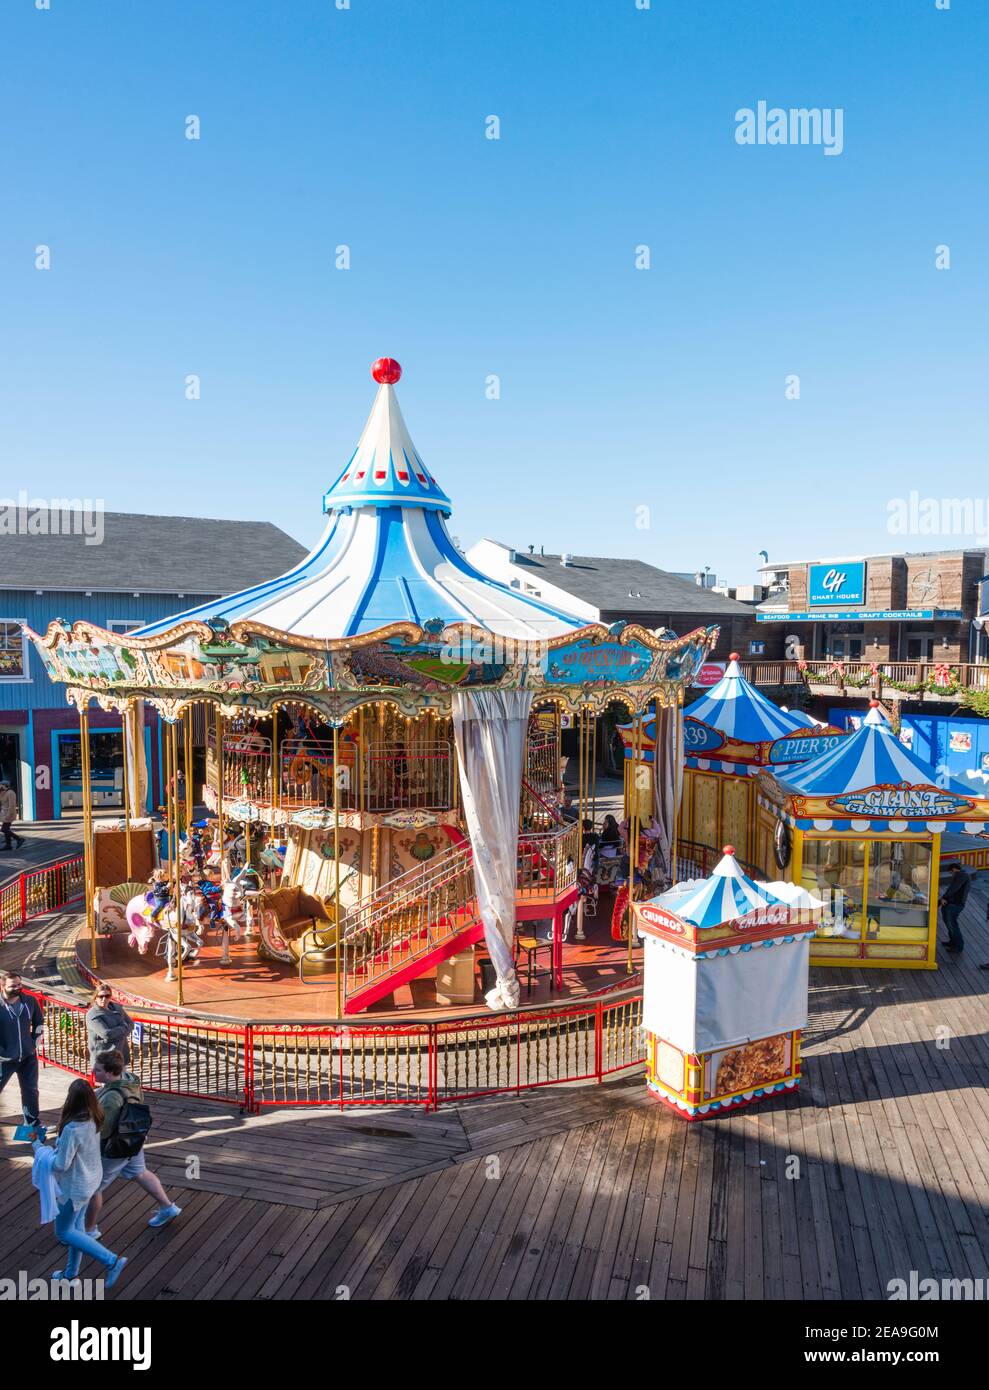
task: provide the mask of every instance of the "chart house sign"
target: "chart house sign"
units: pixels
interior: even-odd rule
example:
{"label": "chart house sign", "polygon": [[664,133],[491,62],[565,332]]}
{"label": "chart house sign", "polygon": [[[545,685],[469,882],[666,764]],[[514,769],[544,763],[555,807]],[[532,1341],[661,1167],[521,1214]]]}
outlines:
{"label": "chart house sign", "polygon": [[865,597],[865,561],[818,564],[809,566],[808,581],[808,598],[811,606],[863,605]]}
{"label": "chart house sign", "polygon": [[828,799],[828,807],[855,816],[875,818],[938,819],[976,810],[976,802],[935,787],[878,785],[857,791],[839,794]]}

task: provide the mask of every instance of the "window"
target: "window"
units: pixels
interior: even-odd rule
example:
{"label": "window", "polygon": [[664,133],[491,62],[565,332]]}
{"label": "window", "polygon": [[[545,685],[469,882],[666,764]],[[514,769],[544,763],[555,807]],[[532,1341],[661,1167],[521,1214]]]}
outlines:
{"label": "window", "polygon": [[21,620],[0,620],[0,680],[27,680],[26,639],[23,634]]}
{"label": "window", "polygon": [[144,620],[130,619],[110,619],[107,624],[107,629],[112,632],[126,633],[140,628],[145,625]]}

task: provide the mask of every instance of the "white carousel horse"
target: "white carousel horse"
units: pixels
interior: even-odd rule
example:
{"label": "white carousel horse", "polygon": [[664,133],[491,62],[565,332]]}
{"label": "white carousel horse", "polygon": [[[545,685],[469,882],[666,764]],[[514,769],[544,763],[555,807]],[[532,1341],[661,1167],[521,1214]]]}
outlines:
{"label": "white carousel horse", "polygon": [[[128,944],[137,948],[141,955],[146,955],[155,935],[156,927],[160,927],[162,933],[154,954],[164,954],[170,979],[178,956],[178,916],[173,905],[163,910],[157,923],[151,920],[155,905],[149,902],[146,894],[138,894],[127,903],[125,918],[129,929]],[[198,896],[193,889],[185,889],[181,899],[182,925],[182,962],[196,962],[204,945],[199,929],[199,911]]]}

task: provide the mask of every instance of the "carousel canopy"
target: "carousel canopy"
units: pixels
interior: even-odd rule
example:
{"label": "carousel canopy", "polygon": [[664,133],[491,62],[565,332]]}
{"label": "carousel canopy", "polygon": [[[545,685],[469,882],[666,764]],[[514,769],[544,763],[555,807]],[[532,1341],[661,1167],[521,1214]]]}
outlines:
{"label": "carousel canopy", "polygon": [[843,740],[837,747],[791,770],[776,770],[776,779],[785,790],[809,797],[827,797],[884,785],[936,786],[969,798],[979,796],[972,787],[937,771],[906,748],[893,733],[877,707],[873,705],[857,731]]}
{"label": "carousel canopy", "polygon": [[557,637],[585,626],[583,620],[512,589],[477,570],[455,547],[444,522],[451,510],[451,501],[428,472],[410,437],[393,389],[402,369],[391,359],[379,359],[371,369],[379,390],[355,453],[323,499],[329,521],[315,549],[297,566],[280,577],[143,627],[132,636],[154,636],[188,620],[250,621],[299,637],[322,639],[346,638],[397,623],[469,623],[509,640],[528,641]]}
{"label": "carousel canopy", "polygon": [[783,711],[746,680],[739,669],[737,653],[733,653],[723,678],[703,696],[684,709],[683,714],[706,723],[733,739],[753,743],[774,740],[797,730],[808,727],[807,717]]}
{"label": "carousel canopy", "polygon": [[654,904],[701,929],[710,928],[738,919],[752,912],[775,906],[787,901],[766,884],[757,882],[745,875],[738,864],[732,847],[726,845],[724,856],[708,879],[685,882],[652,900]]}

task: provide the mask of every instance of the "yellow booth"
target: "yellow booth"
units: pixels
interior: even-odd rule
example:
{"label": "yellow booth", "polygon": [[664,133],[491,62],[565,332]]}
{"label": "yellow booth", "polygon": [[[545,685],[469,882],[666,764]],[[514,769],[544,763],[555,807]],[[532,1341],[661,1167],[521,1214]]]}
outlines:
{"label": "yellow booth", "polygon": [[900,743],[873,702],[860,728],[824,754],[795,768],[763,768],[758,775],[759,844],[770,847],[774,868],[825,900],[825,911],[811,947],[811,964],[936,969],[936,941],[941,838],[946,831],[980,834],[989,822],[989,801],[963,784],[939,774]]}

